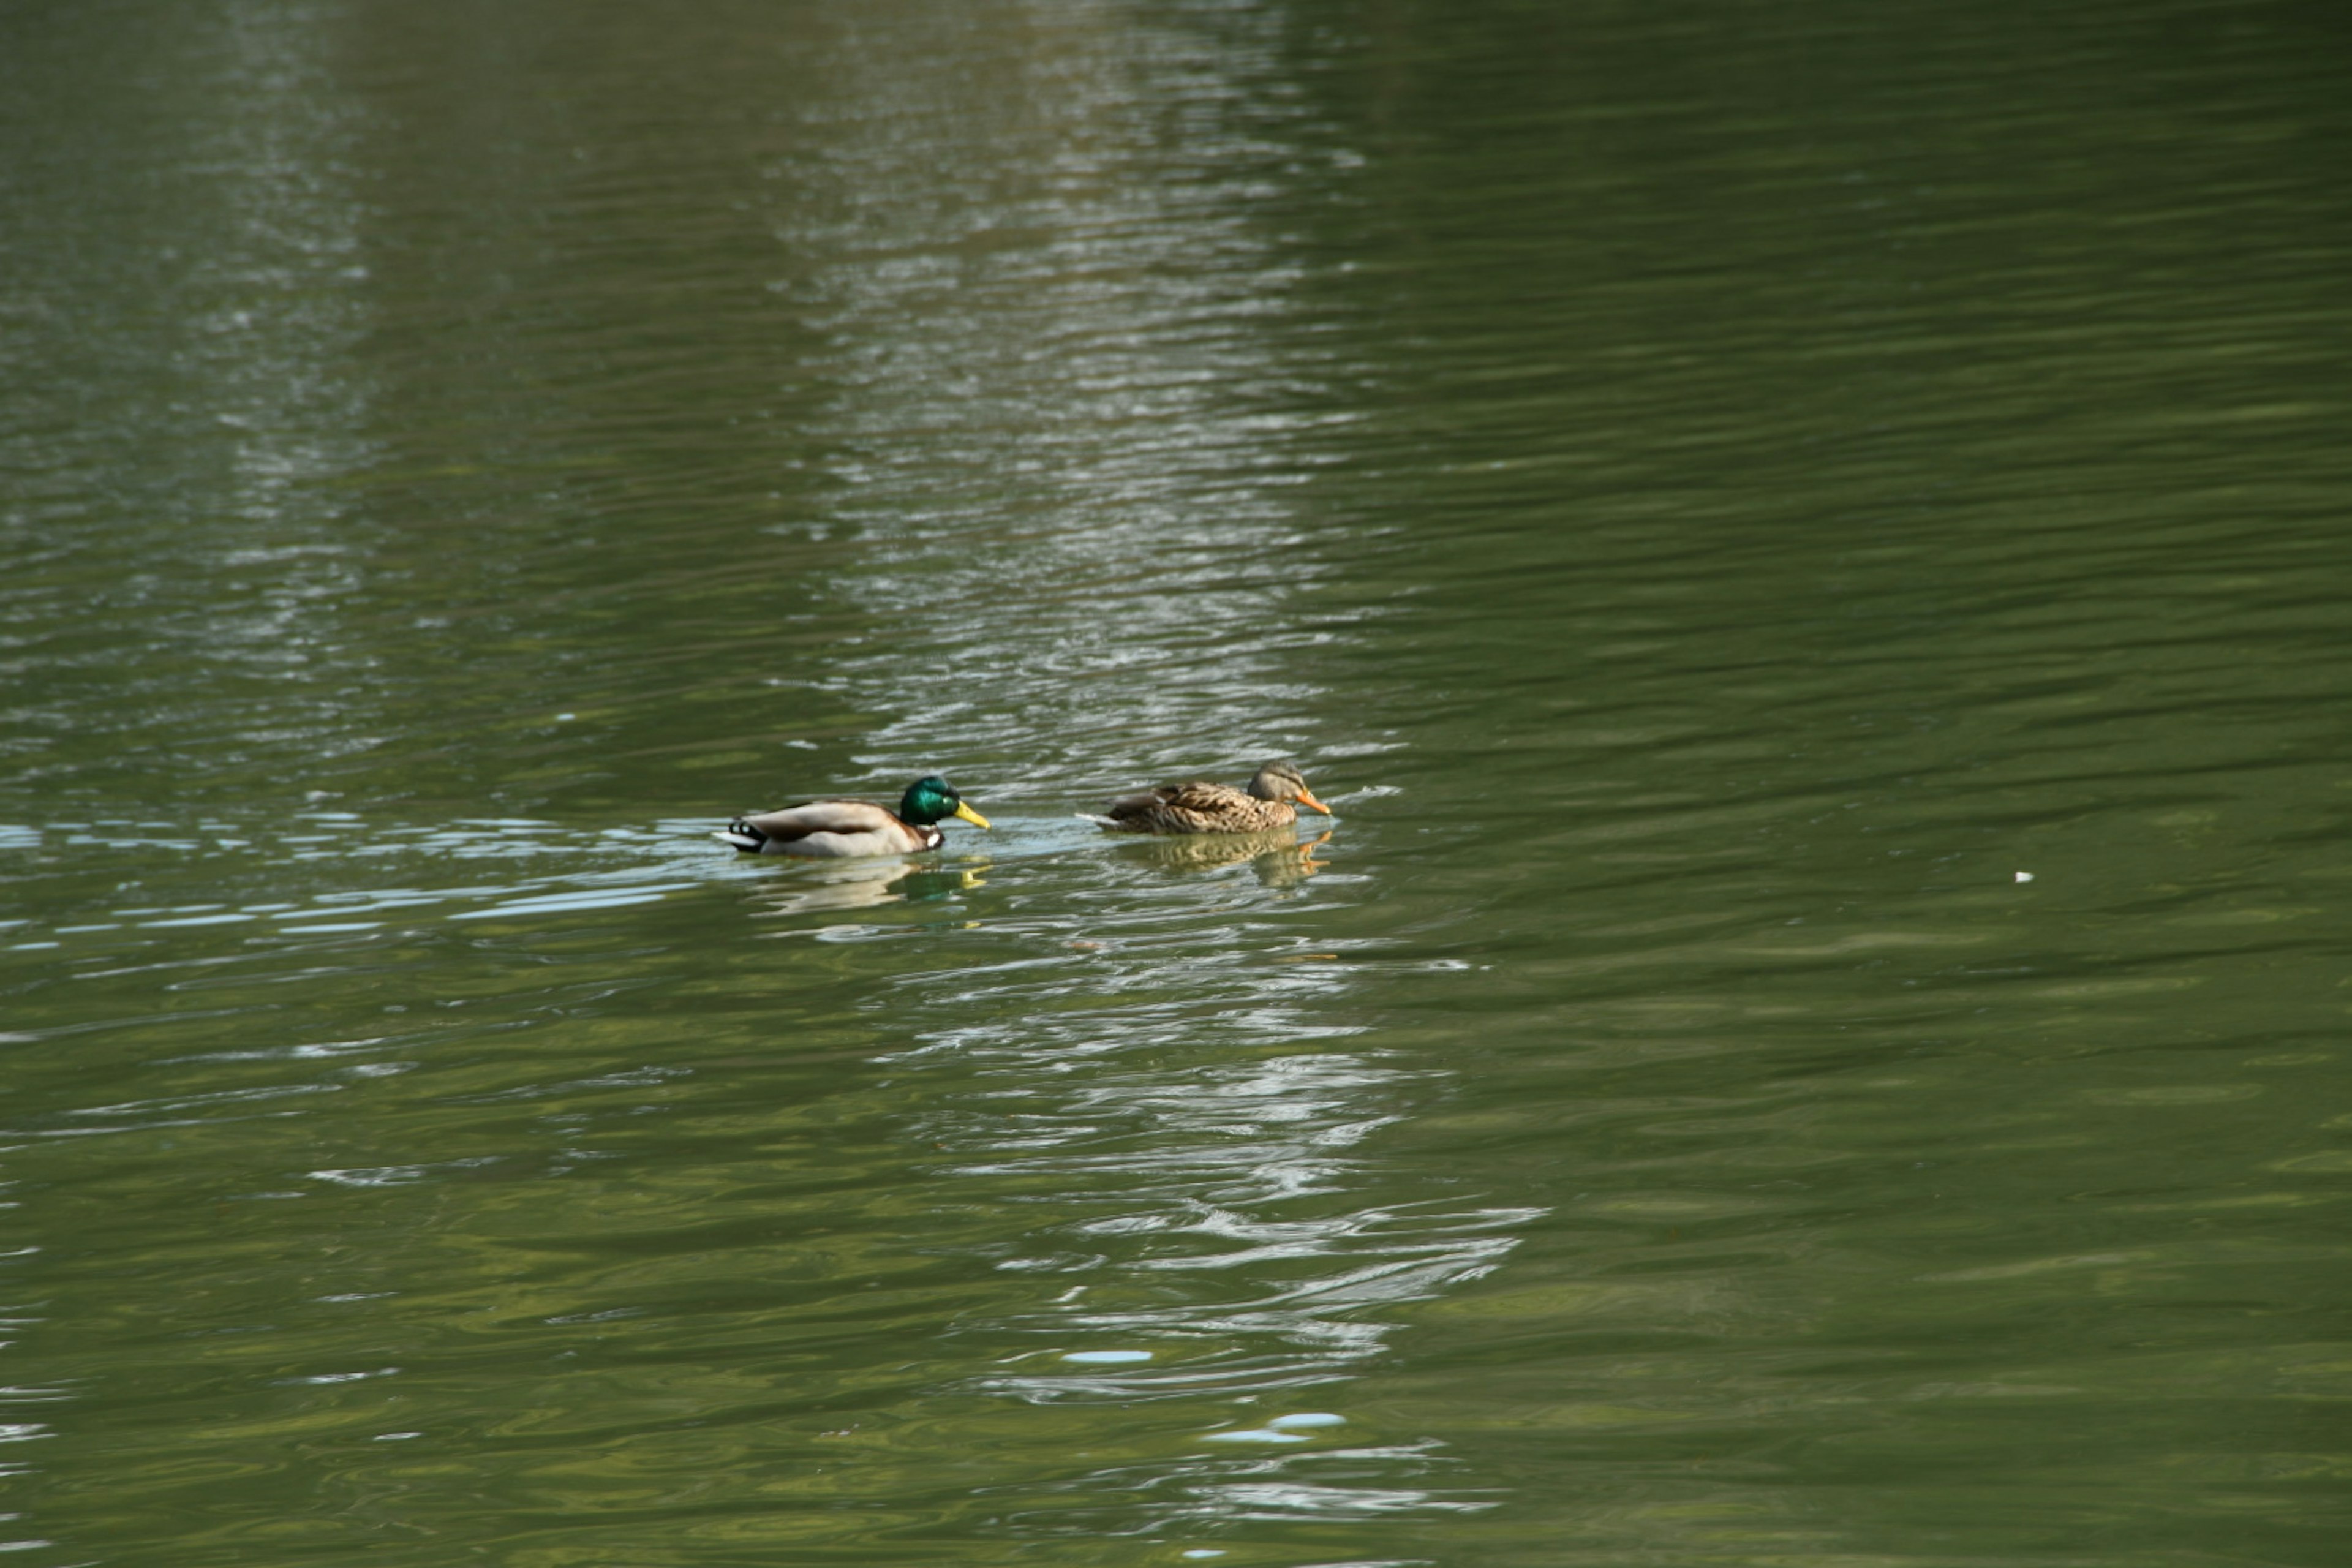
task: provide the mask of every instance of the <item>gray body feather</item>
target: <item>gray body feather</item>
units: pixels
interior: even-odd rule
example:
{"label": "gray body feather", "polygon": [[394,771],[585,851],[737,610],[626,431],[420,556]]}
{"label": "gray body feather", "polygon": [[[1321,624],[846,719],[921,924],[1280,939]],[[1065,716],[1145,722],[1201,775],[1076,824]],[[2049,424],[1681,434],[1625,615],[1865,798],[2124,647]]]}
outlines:
{"label": "gray body feather", "polygon": [[945,840],[939,827],[908,824],[883,806],[855,800],[825,799],[740,817],[712,836],[746,852],[832,858],[911,853],[938,848]]}

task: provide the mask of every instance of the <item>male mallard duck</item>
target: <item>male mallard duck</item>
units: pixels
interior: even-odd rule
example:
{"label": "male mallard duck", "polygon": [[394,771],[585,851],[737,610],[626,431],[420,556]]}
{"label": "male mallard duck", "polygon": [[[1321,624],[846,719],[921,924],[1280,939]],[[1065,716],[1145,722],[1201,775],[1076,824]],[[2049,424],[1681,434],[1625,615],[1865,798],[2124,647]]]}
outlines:
{"label": "male mallard duck", "polygon": [[940,848],[945,839],[942,830],[934,825],[951,815],[986,830],[989,821],[963,802],[956,790],[942,778],[931,774],[908,786],[895,814],[880,805],[857,800],[821,799],[737,819],[713,837],[742,851],[819,858],[842,858],[911,853]]}
{"label": "male mallard duck", "polygon": [[1151,790],[1118,797],[1108,805],[1105,815],[1087,818],[1113,830],[1163,835],[1254,832],[1289,826],[1297,820],[1293,801],[1328,816],[1330,809],[1312,795],[1295,763],[1278,760],[1261,766],[1245,789],[1202,780],[1166,784]]}

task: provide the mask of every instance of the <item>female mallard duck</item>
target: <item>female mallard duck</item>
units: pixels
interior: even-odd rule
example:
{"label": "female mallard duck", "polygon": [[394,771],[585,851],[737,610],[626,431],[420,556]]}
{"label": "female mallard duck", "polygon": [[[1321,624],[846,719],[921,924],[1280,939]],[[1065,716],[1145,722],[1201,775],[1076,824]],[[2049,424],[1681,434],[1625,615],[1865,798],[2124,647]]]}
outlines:
{"label": "female mallard duck", "polygon": [[1254,832],[1289,826],[1297,820],[1294,801],[1328,816],[1330,809],[1314,796],[1295,763],[1281,760],[1262,765],[1244,789],[1198,779],[1169,784],[1111,800],[1103,815],[1087,818],[1113,830],[1163,835]]}
{"label": "female mallard duck", "polygon": [[991,825],[942,778],[931,774],[908,786],[895,814],[880,805],[857,800],[821,799],[737,819],[712,836],[741,851],[819,858],[842,858],[911,853],[940,848],[945,834],[935,824],[952,815],[986,830]]}

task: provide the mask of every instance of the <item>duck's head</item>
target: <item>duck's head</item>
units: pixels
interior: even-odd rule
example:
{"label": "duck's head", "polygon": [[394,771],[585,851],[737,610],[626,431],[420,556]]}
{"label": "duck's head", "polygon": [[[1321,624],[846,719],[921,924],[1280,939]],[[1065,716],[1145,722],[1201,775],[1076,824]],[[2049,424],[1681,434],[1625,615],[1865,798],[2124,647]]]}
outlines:
{"label": "duck's head", "polygon": [[961,818],[986,830],[991,825],[985,817],[963,802],[957,790],[942,777],[929,774],[910,785],[903,796],[897,815],[904,821],[918,826],[929,826],[950,816]]}
{"label": "duck's head", "polygon": [[1249,783],[1249,793],[1259,799],[1294,802],[1328,816],[1330,809],[1313,795],[1296,763],[1286,761],[1275,761],[1263,765]]}

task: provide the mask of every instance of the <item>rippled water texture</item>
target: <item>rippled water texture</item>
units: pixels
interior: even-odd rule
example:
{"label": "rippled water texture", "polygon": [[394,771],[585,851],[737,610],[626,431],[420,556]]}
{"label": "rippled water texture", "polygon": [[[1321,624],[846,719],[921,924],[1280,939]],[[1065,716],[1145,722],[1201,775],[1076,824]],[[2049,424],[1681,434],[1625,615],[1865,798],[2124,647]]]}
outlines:
{"label": "rippled water texture", "polygon": [[[2345,26],[2321,5],[1519,3],[867,0],[829,5],[95,0],[0,16],[0,1253],[10,1562],[213,1568],[999,1564],[2333,1566],[2352,1537],[2352,1093],[2347,1092],[2352,296]],[[835,790],[887,795],[937,768],[995,820],[930,858],[814,867],[730,855],[706,836],[731,813]],[[1323,839],[1122,844],[1073,816],[1118,789],[1284,756],[1338,809]]]}

